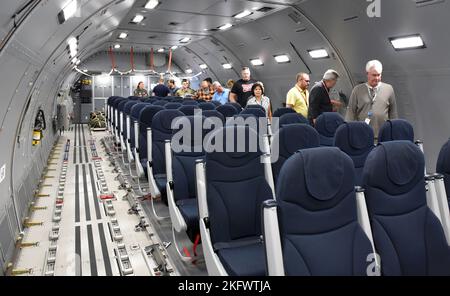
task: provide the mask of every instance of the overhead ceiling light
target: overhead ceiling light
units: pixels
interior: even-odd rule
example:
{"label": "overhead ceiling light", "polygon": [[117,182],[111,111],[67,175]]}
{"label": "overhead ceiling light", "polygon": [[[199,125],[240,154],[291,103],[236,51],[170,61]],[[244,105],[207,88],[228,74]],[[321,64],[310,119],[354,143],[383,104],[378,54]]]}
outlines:
{"label": "overhead ceiling light", "polygon": [[311,58],[316,59],[328,58],[329,56],[328,52],[324,49],[318,49],[314,50],[308,50],[308,52],[311,57]]}
{"label": "overhead ceiling light", "polygon": [[243,12],[239,13],[234,16],[235,18],[240,19],[248,16],[254,13],[248,10],[244,10]]}
{"label": "overhead ceiling light", "polygon": [[209,67],[205,64],[202,64],[201,63],[200,68],[204,70],[208,68]]}
{"label": "overhead ceiling light", "polygon": [[171,47],[172,50],[176,50],[178,47],[179,46],[175,45]]}
{"label": "overhead ceiling light", "polygon": [[78,46],[78,41],[76,37],[71,37],[67,40],[68,46],[69,44],[69,49],[72,51],[76,50]]}
{"label": "overhead ceiling light", "polygon": [[117,49],[121,48],[121,45],[120,44],[116,44],[115,43],[114,48]]}
{"label": "overhead ceiling light", "polygon": [[260,8],[258,7],[252,7],[252,10],[258,10]]}
{"label": "overhead ceiling light", "polygon": [[158,49],[159,54],[160,53],[163,53],[164,52],[164,48],[162,48]]}
{"label": "overhead ceiling light", "polygon": [[75,64],[78,65],[81,63],[81,60],[78,59]]}
{"label": "overhead ceiling light", "polygon": [[192,69],[186,69],[186,71],[184,71],[188,74],[192,74],[193,73]]}
{"label": "overhead ceiling light", "polygon": [[226,64],[222,64],[223,68],[226,69],[232,69],[232,65],[228,63],[224,63]]}
{"label": "overhead ceiling light", "polygon": [[119,39],[123,39],[127,38],[128,34],[124,32],[122,32],[121,34],[120,32]]}
{"label": "overhead ceiling light", "polygon": [[76,64],[76,63],[78,60],[75,56],[71,61],[72,64]]}
{"label": "overhead ceiling light", "polygon": [[144,18],[145,17],[141,15],[137,15],[133,18],[132,23],[133,23],[137,24],[141,22]]}
{"label": "overhead ceiling light", "polygon": [[290,61],[290,57],[289,59],[288,55],[284,54],[282,55],[278,55],[274,56],[275,59],[277,63],[289,63]]}
{"label": "overhead ceiling light", "polygon": [[232,27],[233,25],[229,23],[228,23],[224,25],[223,25],[218,28],[220,30],[225,30]]}
{"label": "overhead ceiling light", "polygon": [[157,0],[150,0],[146,3],[145,8],[148,9],[153,9],[157,7],[159,3],[159,1]]}
{"label": "overhead ceiling light", "polygon": [[251,59],[250,61],[253,66],[260,66],[264,65],[262,60],[259,58],[255,58],[257,59]]}
{"label": "overhead ceiling light", "polygon": [[58,15],[58,19],[61,25],[63,23],[72,17],[76,14],[78,8],[78,4],[77,0],[73,0],[66,4],[66,5],[60,12]]}
{"label": "overhead ceiling light", "polygon": [[73,58],[77,55],[78,51],[75,49],[76,50],[71,50],[70,53],[70,57]]}
{"label": "overhead ceiling light", "polygon": [[390,41],[395,50],[411,49],[415,49],[424,48],[426,47],[423,41],[423,40],[419,34],[415,34],[417,35],[413,35],[401,37],[397,37],[389,38]]}
{"label": "overhead ceiling light", "polygon": [[182,39],[181,38],[180,42],[185,43],[189,42],[190,40],[190,38],[188,37],[186,37]]}

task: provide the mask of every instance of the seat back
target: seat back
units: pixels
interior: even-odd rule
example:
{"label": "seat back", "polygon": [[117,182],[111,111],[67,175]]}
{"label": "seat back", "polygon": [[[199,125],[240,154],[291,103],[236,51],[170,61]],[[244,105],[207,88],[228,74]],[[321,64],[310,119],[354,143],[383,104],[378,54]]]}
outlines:
{"label": "seat back", "polygon": [[155,102],[159,100],[155,98],[149,98],[145,100],[145,102],[153,104]]}
{"label": "seat back", "polygon": [[321,146],[333,146],[334,142],[334,136],[336,131],[338,127],[344,123],[344,120],[341,115],[335,112],[325,112],[320,115],[316,120],[315,127],[319,134],[320,138]]}
{"label": "seat back", "polygon": [[211,101],[210,103],[214,104],[216,108],[217,107],[223,105],[218,101]]}
{"label": "seat back", "polygon": [[407,121],[403,119],[396,119],[392,120],[389,120],[384,123],[379,132],[378,138],[378,142],[383,142],[401,140],[406,140],[414,142],[414,131],[412,125]]}
{"label": "seat back", "polygon": [[[275,184],[277,184],[277,179],[283,165],[288,158],[295,154],[298,150],[319,147],[320,145],[319,135],[315,129],[308,125],[302,124],[290,124],[282,127],[274,136],[272,142],[272,154],[271,152],[272,160],[272,171]],[[275,157],[279,157],[276,160]]]}
{"label": "seat back", "polygon": [[[125,129],[125,127],[126,115],[124,114],[123,113],[122,122],[120,122],[120,114],[121,112],[124,113],[125,106],[129,101],[128,99],[124,99],[118,104],[117,108],[119,112],[118,113],[118,118],[119,122],[118,129],[119,127],[119,132],[123,134]],[[121,128],[122,125],[122,130]]]}
{"label": "seat back", "polygon": [[164,174],[166,170],[165,165],[165,141],[171,139],[172,135],[172,121],[179,117],[183,117],[185,115],[178,110],[162,110],[156,114],[153,118],[151,126],[152,130],[152,152],[153,170],[153,174]]}
{"label": "seat back", "polygon": [[331,275],[335,276],[366,275],[368,264],[366,260],[369,254],[373,253],[370,241],[365,234],[358,221],[354,177],[355,173],[351,159],[337,148],[333,147],[320,147],[299,151],[287,160],[280,173],[277,190],[277,200],[279,204],[281,227],[280,231],[283,250],[283,260],[286,274],[299,276],[312,275]]}
{"label": "seat back", "polygon": [[349,122],[341,125],[336,132],[334,146],[339,148],[349,156],[353,161],[356,174],[356,185],[361,186],[362,184],[362,173],[364,166],[367,157],[374,147],[374,133],[372,128],[364,122]]}
{"label": "seat back", "polygon": [[116,98],[112,103],[113,111],[113,115],[112,119],[113,123],[116,127],[117,130],[119,131],[120,128],[119,123],[120,118],[119,113],[120,112],[117,112],[118,117],[117,118],[117,122],[115,116],[115,112],[118,111],[118,110],[119,104],[127,100],[128,99],[122,98]]}
{"label": "seat back", "polygon": [[309,121],[303,116],[302,115],[295,112],[293,113],[289,113],[285,114],[280,117],[279,118],[279,123],[280,127],[290,124],[305,124],[309,125]]}
{"label": "seat back", "polygon": [[233,117],[239,113],[234,106],[227,104],[216,107],[218,108],[215,109],[222,114],[225,119],[228,118]]}
{"label": "seat back", "polygon": [[[176,128],[172,131],[172,140],[171,144],[173,152],[172,163],[172,170],[174,186],[174,195],[175,201],[196,198],[196,184],[195,169],[196,161],[200,159],[205,160],[205,151],[203,145],[203,141],[208,131],[202,128],[200,136],[195,134],[198,132],[194,128],[197,123],[193,122],[200,119],[193,116],[185,116],[176,120],[175,124]],[[201,126],[206,118],[202,117],[200,121]]]}
{"label": "seat back", "polygon": [[381,143],[368,155],[363,173],[363,182],[376,250],[381,257],[383,275],[450,275],[450,251],[440,222],[428,207],[427,202],[424,179],[424,155],[418,147],[409,141],[394,141]]}
{"label": "seat back", "polygon": [[167,102],[169,101],[162,100],[158,100],[152,103],[152,104],[156,106],[164,106],[169,103]]}
{"label": "seat back", "polygon": [[247,105],[245,109],[258,109],[264,112],[265,114],[265,108],[260,105],[256,104],[249,104],[251,105]]}
{"label": "seat back", "polygon": [[278,109],[274,111],[273,116],[274,117],[280,117],[285,114],[293,113],[297,113],[296,112],[294,109],[290,108],[282,107],[283,108],[278,108]]}
{"label": "seat back", "polygon": [[[240,126],[227,126],[217,131],[208,139],[205,169],[207,178],[206,185],[210,227],[210,233],[213,244],[230,242],[241,239],[259,237],[261,233],[261,205],[263,201],[274,198],[265,177],[264,166],[261,160],[262,153],[257,144],[255,148],[248,142],[257,138],[256,132],[248,127]],[[216,151],[210,151],[212,147],[217,147]]]}
{"label": "seat back", "polygon": [[449,207],[450,205],[450,140],[445,143],[440,152],[438,158],[436,168],[436,172],[440,174],[444,175],[444,180],[447,196],[449,203]]}
{"label": "seat back", "polygon": [[[141,111],[148,106],[150,106],[150,104],[148,103],[136,103],[131,109],[130,115],[131,117],[131,125],[130,136],[131,148],[135,148],[135,136],[136,138],[134,127],[134,123],[135,121],[139,122],[139,119]],[[138,135],[137,135],[138,137],[140,136]]]}
{"label": "seat back", "polygon": [[141,110],[139,117],[139,138],[140,156],[141,160],[147,159],[147,128],[151,128],[152,126],[153,119],[157,113],[164,110],[164,107],[160,106],[156,106],[150,105]]}
{"label": "seat back", "polygon": [[126,128],[126,116],[130,116],[130,132],[131,134],[131,129],[133,129],[133,125],[131,119],[131,110],[133,106],[141,102],[137,100],[131,100],[126,103],[124,107],[124,129],[123,133],[124,135],[124,139],[129,139],[130,135],[128,135],[128,132]]}
{"label": "seat back", "polygon": [[128,100],[140,101],[138,100],[144,99],[141,97],[134,96],[130,96],[129,95]]}

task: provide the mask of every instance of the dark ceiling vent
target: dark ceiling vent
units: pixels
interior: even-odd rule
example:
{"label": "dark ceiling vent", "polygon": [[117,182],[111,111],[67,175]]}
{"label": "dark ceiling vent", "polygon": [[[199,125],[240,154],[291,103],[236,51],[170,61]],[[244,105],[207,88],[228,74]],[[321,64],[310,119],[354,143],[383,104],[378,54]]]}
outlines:
{"label": "dark ceiling vent", "polygon": [[295,31],[295,32],[300,33],[307,31],[307,28],[305,27],[300,27],[299,29],[298,27]]}
{"label": "dark ceiling vent", "polygon": [[416,4],[417,7],[421,7],[435,4],[442,3],[446,0],[413,0]]}
{"label": "dark ceiling vent", "polygon": [[301,24],[301,17],[299,13],[298,15],[298,13],[294,11],[294,12],[289,13],[288,16],[295,22],[293,23],[300,24]]}
{"label": "dark ceiling vent", "polygon": [[241,43],[237,45],[239,48],[242,48],[246,46],[246,44],[245,43]]}
{"label": "dark ceiling vent", "polygon": [[269,41],[273,39],[272,38],[271,36],[265,36],[261,37],[261,40],[265,41]]}
{"label": "dark ceiling vent", "polygon": [[106,14],[108,10],[106,9],[105,9],[101,11],[100,16],[102,16]]}
{"label": "dark ceiling vent", "polygon": [[158,38],[157,37],[157,35],[152,35],[147,38],[152,39]]}
{"label": "dark ceiling vent", "polygon": [[350,16],[352,17],[348,17],[344,19],[344,23],[345,22],[356,20],[360,17],[357,16]]}
{"label": "dark ceiling vent", "polygon": [[126,0],[120,0],[116,2],[115,1],[115,5],[117,5],[125,1]]}
{"label": "dark ceiling vent", "polygon": [[211,28],[213,29],[209,29],[208,31],[213,32],[219,31],[219,29],[215,28]]}
{"label": "dark ceiling vent", "polygon": [[218,41],[214,39],[209,40],[212,41],[210,42],[219,47],[220,47],[220,45]]}
{"label": "dark ceiling vent", "polygon": [[265,13],[273,10],[275,8],[271,7],[265,7],[267,6],[263,7],[257,10],[259,12]]}
{"label": "dark ceiling vent", "polygon": [[167,25],[173,26],[177,26],[181,23],[175,22],[171,22]]}

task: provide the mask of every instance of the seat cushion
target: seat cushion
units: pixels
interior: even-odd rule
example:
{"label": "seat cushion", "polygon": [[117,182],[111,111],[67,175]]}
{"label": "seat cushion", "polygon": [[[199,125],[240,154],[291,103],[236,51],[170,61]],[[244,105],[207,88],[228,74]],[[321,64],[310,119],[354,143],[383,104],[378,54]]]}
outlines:
{"label": "seat cushion", "polygon": [[217,254],[228,274],[232,276],[266,276],[266,263],[264,247],[262,243],[255,243],[249,245],[222,249],[218,250]]}
{"label": "seat cushion", "polygon": [[187,233],[192,242],[195,240],[197,234],[199,234],[199,215],[198,208],[197,199],[192,198],[190,199],[183,199],[176,202],[177,205],[187,225]]}

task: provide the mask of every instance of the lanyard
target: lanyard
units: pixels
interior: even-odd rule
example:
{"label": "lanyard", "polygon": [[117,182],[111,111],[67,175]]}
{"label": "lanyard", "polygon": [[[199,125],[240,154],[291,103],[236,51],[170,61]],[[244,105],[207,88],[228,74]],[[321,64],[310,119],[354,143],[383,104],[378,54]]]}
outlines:
{"label": "lanyard", "polygon": [[[371,104],[373,105],[375,102],[376,98],[378,94],[379,89],[379,85],[376,87],[371,88],[367,83],[367,85],[369,96],[372,100]],[[373,90],[374,94],[373,98],[370,96],[372,96],[371,93],[371,89]]]}
{"label": "lanyard", "polygon": [[328,95],[329,98],[329,91],[327,87],[324,82],[325,81],[322,81],[322,85],[323,85]]}

